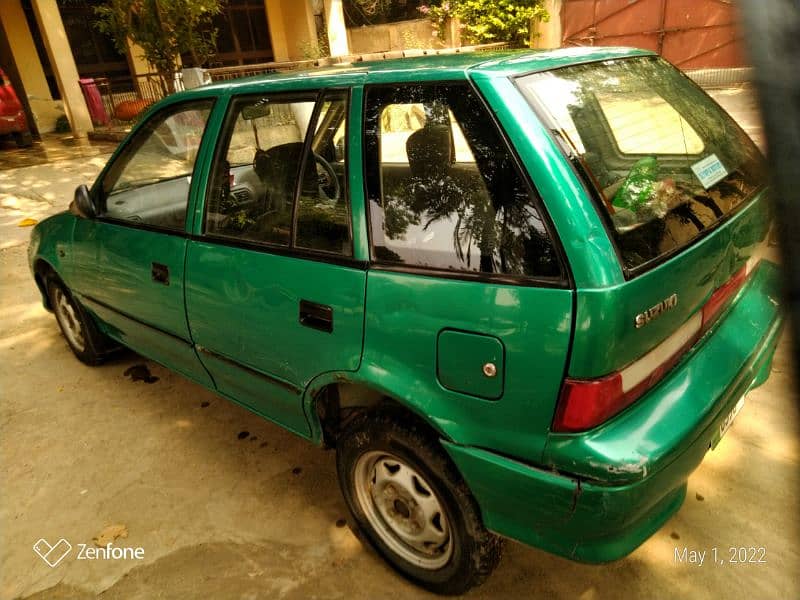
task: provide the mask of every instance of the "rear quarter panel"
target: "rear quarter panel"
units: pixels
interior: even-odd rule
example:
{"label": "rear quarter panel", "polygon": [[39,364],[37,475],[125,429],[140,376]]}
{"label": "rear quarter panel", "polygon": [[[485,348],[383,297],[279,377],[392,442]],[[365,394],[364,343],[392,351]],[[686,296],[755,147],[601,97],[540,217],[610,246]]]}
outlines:
{"label": "rear quarter panel", "polygon": [[568,260],[572,278],[577,289],[621,283],[623,279],[614,248],[584,186],[551,136],[509,77],[476,72],[471,77],[494,113],[523,164],[552,221]]}
{"label": "rear quarter panel", "polygon": [[[572,326],[572,290],[553,289],[456,280],[373,269],[368,273],[364,354],[358,375],[387,395],[402,400],[455,443],[488,448],[532,462],[541,460],[565,366]],[[437,340],[442,330],[455,330],[499,339],[504,348],[505,373],[502,395],[495,399],[480,398],[444,388],[437,377]],[[481,361],[464,360],[464,369],[481,377]]]}

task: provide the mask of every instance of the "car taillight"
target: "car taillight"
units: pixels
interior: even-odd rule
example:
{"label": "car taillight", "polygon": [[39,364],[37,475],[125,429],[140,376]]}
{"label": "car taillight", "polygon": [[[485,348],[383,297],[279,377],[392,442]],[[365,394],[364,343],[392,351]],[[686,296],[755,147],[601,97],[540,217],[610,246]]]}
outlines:
{"label": "car taillight", "polygon": [[702,308],[703,322],[703,327],[707,328],[716,321],[723,308],[742,285],[747,277],[747,270],[744,266],[732,276],[728,281],[713,292],[711,296]]}
{"label": "car taillight", "polygon": [[693,346],[713,324],[753,271],[758,261],[752,258],[748,263],[712,294],[704,306],[672,335],[652,350],[620,371],[596,379],[578,379],[568,378],[564,381],[555,414],[552,428],[554,432],[578,432],[590,429],[606,421],[630,405],[663,378],[670,369],[675,366],[686,351]]}

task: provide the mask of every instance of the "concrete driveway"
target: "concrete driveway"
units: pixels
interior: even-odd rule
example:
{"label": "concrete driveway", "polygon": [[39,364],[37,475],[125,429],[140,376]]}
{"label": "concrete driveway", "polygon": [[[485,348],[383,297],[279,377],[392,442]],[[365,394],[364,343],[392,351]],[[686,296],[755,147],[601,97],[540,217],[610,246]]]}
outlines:
{"label": "concrete driveway", "polygon": [[[0,598],[236,598],[421,598],[430,596],[400,579],[351,533],[335,478],[334,457],[147,360],[129,352],[96,369],[83,366],[72,356],[51,315],[44,311],[26,265],[27,228],[17,226],[24,218],[39,218],[67,207],[74,185],[91,180],[111,150],[101,147],[92,155],[0,171],[0,273],[2,277],[0,333]],[[499,570],[470,598],[651,598],[800,597],[800,483],[797,405],[789,365],[788,343],[781,342],[769,382],[751,394],[731,430],[690,480],[686,504],[659,532],[626,559],[604,566],[579,565],[509,541]],[[95,537],[101,545],[112,539],[116,547],[141,548],[142,558],[79,560],[80,544],[95,548]],[[54,547],[62,537],[73,549],[52,569],[32,549],[41,538]],[[730,563],[730,548],[763,548],[763,562]],[[703,565],[675,561],[683,549],[705,553]],[[56,546],[51,562],[66,548]],[[724,564],[712,561],[713,548]]]}

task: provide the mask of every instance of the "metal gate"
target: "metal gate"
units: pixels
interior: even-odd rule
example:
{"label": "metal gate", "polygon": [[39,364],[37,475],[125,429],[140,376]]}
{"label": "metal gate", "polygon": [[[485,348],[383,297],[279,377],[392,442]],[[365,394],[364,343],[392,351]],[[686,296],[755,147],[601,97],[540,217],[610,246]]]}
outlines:
{"label": "metal gate", "polygon": [[654,50],[684,70],[726,67],[740,67],[746,64],[737,21],[737,13],[730,0],[563,0],[561,13],[562,31],[562,46],[590,45],[617,46],[632,46]]}

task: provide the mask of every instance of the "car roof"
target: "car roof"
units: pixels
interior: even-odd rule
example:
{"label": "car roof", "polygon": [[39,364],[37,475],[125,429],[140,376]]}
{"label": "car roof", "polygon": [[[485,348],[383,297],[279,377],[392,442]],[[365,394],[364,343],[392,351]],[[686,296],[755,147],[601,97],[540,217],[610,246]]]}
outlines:
{"label": "car roof", "polygon": [[206,95],[210,92],[246,92],[266,84],[271,88],[292,89],[298,84],[332,87],[357,83],[401,83],[465,79],[467,71],[484,73],[488,76],[503,77],[530,72],[541,71],[577,64],[625,57],[653,55],[651,51],[622,47],[573,47],[553,50],[521,50],[454,52],[413,57],[359,62],[305,70],[299,70],[246,77],[218,82],[178,94],[183,97],[195,94]]}

